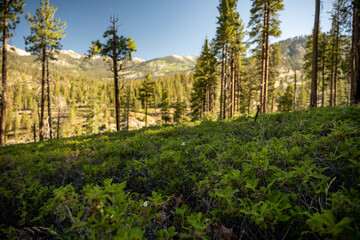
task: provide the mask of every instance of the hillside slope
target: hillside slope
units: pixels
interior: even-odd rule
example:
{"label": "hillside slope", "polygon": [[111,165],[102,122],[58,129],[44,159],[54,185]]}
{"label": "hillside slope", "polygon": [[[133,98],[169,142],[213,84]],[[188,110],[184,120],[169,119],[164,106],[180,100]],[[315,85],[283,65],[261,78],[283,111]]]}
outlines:
{"label": "hillside slope", "polygon": [[[51,71],[61,75],[66,75],[70,74],[77,76],[91,78],[97,78],[101,80],[109,80],[112,76],[107,58],[102,57],[98,57],[89,58],[85,55],[81,55],[71,50],[61,50],[55,54],[57,60],[50,63]],[[151,73],[154,77],[170,74],[174,74],[179,72],[190,71],[195,67],[197,57],[191,56],[185,56],[187,57],[173,55],[146,61],[139,58],[134,58],[126,64],[124,71],[120,72],[121,76],[128,80],[140,79],[144,77],[147,73]],[[12,46],[10,46],[9,49],[9,63],[13,66],[13,70],[22,71],[18,68],[23,65],[35,72],[40,66],[40,62],[35,62],[36,57],[25,51]]]}
{"label": "hillside slope", "polygon": [[256,124],[252,117],[242,117],[228,121],[207,121],[171,126],[146,128],[137,131],[110,133],[11,146],[0,148],[0,230],[0,237],[37,238],[90,239],[108,238],[129,239],[168,239],[172,238],[211,239],[317,239],[321,238],[336,239],[360,239],[360,174],[360,109],[357,105],[352,107],[319,108],[298,112],[260,115]]}

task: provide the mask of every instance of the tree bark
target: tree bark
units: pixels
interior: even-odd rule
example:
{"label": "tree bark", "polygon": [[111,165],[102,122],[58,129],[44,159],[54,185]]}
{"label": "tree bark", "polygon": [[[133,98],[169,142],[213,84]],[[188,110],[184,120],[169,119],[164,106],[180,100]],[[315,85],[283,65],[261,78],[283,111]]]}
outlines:
{"label": "tree bark", "polygon": [[320,0],[316,0],[315,20],[313,34],[313,47],[312,68],[312,75],[311,90],[310,103],[310,107],[317,107],[317,84],[318,64],[318,41],[319,27],[320,7]]}
{"label": "tree bark", "polygon": [[42,141],[44,140],[44,111],[45,93],[45,77],[46,59],[46,51],[45,46],[42,50],[42,71],[41,90],[41,107],[40,111],[39,128],[39,140]]}
{"label": "tree bark", "polygon": [[145,98],[145,127],[147,127],[147,122],[148,108],[147,98]]}
{"label": "tree bark", "polygon": [[232,49],[230,64],[231,71],[230,69],[231,79],[230,77],[231,84],[230,101],[229,118],[232,118],[234,116],[235,104],[235,73],[234,58],[234,54]]}
{"label": "tree bark", "polygon": [[8,26],[8,21],[6,17],[8,15],[9,11],[9,5],[8,0],[4,0],[4,9],[3,30],[3,46],[2,51],[3,49],[2,55],[3,53],[2,60],[2,89],[1,93],[0,114],[0,145],[5,145],[6,129],[6,121],[7,89],[7,48]]}
{"label": "tree bark", "polygon": [[61,137],[60,136],[60,126],[61,114],[61,110],[59,106],[58,112],[57,125],[57,138]]}
{"label": "tree bark", "polygon": [[[269,42],[270,20],[270,6],[267,6],[266,11],[266,21],[265,40],[265,64],[264,83],[264,99],[262,113],[266,113],[267,108],[266,110],[268,99],[268,90],[269,70],[269,57],[270,53]],[[269,4],[268,0],[265,4]]]}
{"label": "tree bark", "polygon": [[225,52],[225,65],[224,80],[223,85],[224,83],[223,94],[223,119],[227,118],[226,117],[226,104],[227,96],[228,80],[227,82],[228,74],[228,47],[226,43]]}
{"label": "tree bark", "polygon": [[322,65],[322,69],[323,67],[322,74],[322,107],[324,107],[325,101],[324,103],[325,99],[325,59],[323,56]]}
{"label": "tree bark", "polygon": [[[332,40],[332,44],[331,51],[332,49],[331,68],[331,73],[330,90],[330,94],[329,105],[331,106],[335,106],[336,92],[336,88],[337,68],[337,58],[338,50],[337,46],[338,42],[337,40],[338,36],[337,31],[337,24],[335,20],[333,20],[332,27],[332,36],[331,42]],[[335,41],[334,39],[335,37]]]}
{"label": "tree bark", "polygon": [[52,120],[51,109],[51,103],[50,86],[50,82],[49,65],[49,61],[47,58],[46,63],[46,70],[47,88],[47,93],[48,111],[48,121],[49,127],[50,139],[52,139],[52,134],[53,136],[52,129],[52,125],[51,118]]}
{"label": "tree bark", "polygon": [[274,111],[275,103],[275,93],[273,89],[272,99],[271,104],[271,113],[275,112]]}
{"label": "tree bark", "polygon": [[296,109],[296,98],[297,84],[296,72],[296,68],[295,67],[294,82],[294,102],[293,111],[297,110]]}
{"label": "tree bark", "polygon": [[225,53],[224,47],[223,45],[222,52],[222,66],[221,71],[220,88],[220,119],[224,119],[223,115],[222,114],[223,110],[222,112],[223,106],[223,95],[224,83],[225,67],[225,60],[224,62],[225,55],[224,57]]}
{"label": "tree bark", "polygon": [[115,23],[116,25],[116,20],[111,21],[113,24],[112,29],[113,27],[113,68],[114,78],[115,104],[116,125],[117,132],[118,131],[120,131],[120,104],[119,100],[120,96],[119,94],[118,77],[118,73],[116,47],[116,28]]}
{"label": "tree bark", "polygon": [[34,122],[33,127],[33,134],[34,142],[36,142],[36,137],[37,139],[36,134],[36,125]]}
{"label": "tree bark", "polygon": [[236,103],[236,111],[240,113],[241,109],[240,104],[241,88],[240,89],[241,81],[240,72],[239,59],[237,59],[236,69],[235,73],[236,79],[235,77],[236,87],[237,96]]}
{"label": "tree bark", "polygon": [[130,90],[128,91],[127,102],[127,111],[126,122],[127,122],[126,124],[126,128],[128,132],[129,130],[129,126],[130,110]]}
{"label": "tree bark", "polygon": [[252,94],[251,87],[251,85],[249,89],[248,102],[248,116],[250,114],[251,100]]}
{"label": "tree bark", "polygon": [[265,76],[266,68],[266,33],[265,35],[266,29],[266,6],[264,6],[264,11],[263,13],[264,17],[263,21],[264,27],[262,37],[262,48],[261,63],[262,61],[261,68],[261,74],[260,87],[261,85],[260,92],[260,97],[259,95],[260,101],[259,103],[260,107],[260,113],[263,113],[264,95]]}
{"label": "tree bark", "polygon": [[359,9],[360,5],[359,1],[354,1],[353,10],[353,20],[352,41],[352,59],[351,80],[351,104],[356,104],[360,103],[360,71],[359,73],[360,67],[359,68],[360,59],[360,45],[359,41],[360,15]]}

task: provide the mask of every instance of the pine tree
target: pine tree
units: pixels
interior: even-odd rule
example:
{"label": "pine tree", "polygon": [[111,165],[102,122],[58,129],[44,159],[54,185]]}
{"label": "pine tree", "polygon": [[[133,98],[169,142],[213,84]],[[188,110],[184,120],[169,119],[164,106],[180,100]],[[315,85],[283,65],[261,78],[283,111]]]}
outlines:
{"label": "pine tree", "polygon": [[168,90],[165,88],[164,87],[162,91],[161,106],[161,118],[165,123],[166,125],[170,120],[169,112],[170,108],[170,99],[168,95]]}
{"label": "pine tree", "polygon": [[281,111],[291,111],[293,108],[294,97],[293,96],[294,89],[294,85],[288,85],[284,94],[283,93],[280,97],[278,108]]}
{"label": "pine tree", "polygon": [[30,119],[29,119],[27,114],[26,111],[22,111],[21,116],[20,124],[21,128],[26,130],[27,134],[30,129],[31,127],[31,124]]}
{"label": "pine tree", "polygon": [[180,101],[182,100],[178,99],[174,106],[174,112],[173,116],[174,122],[178,123],[181,122],[181,121],[184,117],[185,113],[186,105],[185,101]]}
{"label": "pine tree", "polygon": [[250,35],[258,44],[258,46],[261,46],[261,55],[260,59],[261,63],[260,91],[260,113],[266,113],[266,106],[268,99],[269,72],[270,47],[269,42],[269,38],[272,36],[276,37],[280,36],[281,32],[279,29],[278,11],[284,10],[283,0],[253,0],[253,3],[251,11],[251,16],[249,24],[249,27],[252,27]]}
{"label": "pine tree", "polygon": [[[317,75],[319,76],[317,79],[317,86],[321,87],[321,93],[317,92],[317,100],[321,95],[321,106],[325,106],[325,101],[327,82],[327,75],[331,68],[329,65],[329,35],[322,33],[319,29],[318,44],[318,52],[317,56],[318,66],[318,71]],[[312,75],[313,53],[313,37],[311,34],[307,39],[305,50],[304,63],[303,67],[305,71],[306,78],[310,81],[307,84],[311,91]]]}
{"label": "pine tree", "polygon": [[125,120],[126,124],[126,130],[129,130],[130,126],[130,121],[131,109],[135,108],[134,107],[134,90],[132,86],[133,85],[129,85],[124,93],[122,97],[122,105],[124,106],[123,119]]}
{"label": "pine tree", "polygon": [[318,44],[319,28],[320,8],[320,0],[316,0],[315,17],[314,27],[313,32],[313,49],[312,54],[313,52],[312,61],[312,71],[311,90],[310,103],[310,107],[317,107],[317,86],[318,66]]}
{"label": "pine tree", "polygon": [[351,77],[351,103],[359,104],[360,102],[360,0],[353,0],[352,5],[353,16],[352,25],[352,54],[351,58],[352,62]]}
{"label": "pine tree", "polygon": [[35,16],[31,16],[28,11],[26,18],[30,26],[31,32],[29,36],[25,38],[26,50],[34,54],[38,55],[41,60],[42,64],[41,92],[41,112],[39,122],[39,138],[41,142],[44,138],[44,114],[45,92],[46,70],[46,63],[49,58],[53,58],[53,51],[61,48],[60,41],[66,35],[64,31],[66,27],[66,22],[60,22],[60,18],[54,19],[55,12],[57,11],[57,8],[49,5],[49,0],[41,0],[41,7],[36,10]]}
{"label": "pine tree", "polygon": [[215,57],[215,52],[210,46],[207,39],[206,39],[202,49],[202,51],[195,67],[193,89],[191,95],[191,106],[193,119],[195,119],[203,117],[205,113],[213,112],[214,108],[215,100],[217,77],[217,61]]}
{"label": "pine tree", "polygon": [[150,102],[155,93],[155,83],[156,82],[152,81],[151,75],[150,73],[145,76],[146,79],[142,82],[142,85],[139,91],[138,99],[140,100],[142,104],[145,109],[145,127],[147,127],[148,108],[151,102]]}
{"label": "pine tree", "polygon": [[7,62],[8,38],[12,37],[10,30],[15,29],[16,24],[19,23],[19,15],[23,13],[23,9],[25,4],[22,0],[2,0],[0,3],[0,30],[2,38],[2,80],[0,100],[0,146],[5,144],[6,131],[6,127],[7,101],[7,67],[8,69]]}
{"label": "pine tree", "polygon": [[340,54],[340,16],[341,6],[339,1],[335,1],[333,5],[332,22],[332,27],[330,33],[330,47],[329,56],[331,64],[331,68],[330,93],[330,98],[329,105],[332,106],[336,106],[337,87],[338,77],[338,71],[341,57]]}
{"label": "pine tree", "polygon": [[110,58],[112,62],[110,63],[112,71],[114,75],[114,89],[115,107],[116,123],[116,127],[117,131],[120,131],[120,91],[118,77],[119,72],[124,69],[126,62],[131,59],[132,54],[136,49],[135,43],[130,37],[128,38],[118,35],[118,29],[116,25],[118,18],[112,17],[111,16],[110,21],[111,25],[108,30],[104,32],[103,36],[106,40],[106,42],[101,44],[99,40],[93,41],[89,51],[90,56],[98,54],[104,56],[106,56]]}
{"label": "pine tree", "polygon": [[15,143],[17,143],[18,139],[18,131],[20,126],[19,126],[20,124],[18,115],[18,111],[16,110],[14,113],[13,121],[12,126],[13,124],[13,130],[15,139]]}
{"label": "pine tree", "polygon": [[323,33],[322,34],[320,30],[319,35],[318,58],[318,61],[320,65],[318,68],[319,79],[319,83],[321,78],[321,106],[324,107],[325,105],[325,89],[327,85],[326,78],[329,66],[328,65],[329,53],[328,55],[329,50],[328,41],[329,41],[329,37],[327,34]]}
{"label": "pine tree", "polygon": [[244,53],[244,48],[242,42],[244,35],[243,31],[244,27],[240,18],[239,14],[236,9],[237,0],[221,0],[218,8],[220,15],[218,18],[217,24],[218,24],[215,41],[216,49],[220,57],[221,70],[220,71],[220,119],[225,119],[227,114],[229,118],[232,117],[235,109],[235,101],[236,75],[239,79],[239,67],[237,67],[240,60],[240,56]]}
{"label": "pine tree", "polygon": [[346,97],[345,95],[346,100],[346,104],[350,104],[351,94],[351,69],[352,65],[351,56],[351,39],[344,37],[346,38],[342,38],[343,45],[342,52],[344,52],[344,57],[341,58],[340,67],[341,71],[343,74],[343,81],[347,83],[343,84],[345,85],[345,91]]}

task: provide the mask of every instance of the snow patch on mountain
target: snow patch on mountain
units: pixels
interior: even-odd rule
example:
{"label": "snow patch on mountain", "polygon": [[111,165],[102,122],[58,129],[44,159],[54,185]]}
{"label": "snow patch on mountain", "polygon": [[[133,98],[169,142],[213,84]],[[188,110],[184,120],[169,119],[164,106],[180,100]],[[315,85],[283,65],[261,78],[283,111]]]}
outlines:
{"label": "snow patch on mountain", "polygon": [[184,57],[183,56],[175,55],[170,56],[173,57],[183,61],[184,59]]}
{"label": "snow patch on mountain", "polygon": [[16,53],[17,55],[22,56],[30,56],[31,54],[31,53],[21,49],[15,47],[10,45],[8,45],[8,50],[9,50]]}
{"label": "snow patch on mountain", "polygon": [[77,59],[79,59],[83,56],[77,53],[72,50],[61,50],[61,53],[63,53],[70,56],[71,57]]}
{"label": "snow patch on mountain", "polygon": [[146,60],[136,57],[135,57],[131,59],[132,62],[137,63],[141,63],[146,62]]}
{"label": "snow patch on mountain", "polygon": [[175,55],[171,55],[171,57],[175,58],[181,61],[190,61],[195,62],[197,61],[197,57],[195,56],[183,56]]}

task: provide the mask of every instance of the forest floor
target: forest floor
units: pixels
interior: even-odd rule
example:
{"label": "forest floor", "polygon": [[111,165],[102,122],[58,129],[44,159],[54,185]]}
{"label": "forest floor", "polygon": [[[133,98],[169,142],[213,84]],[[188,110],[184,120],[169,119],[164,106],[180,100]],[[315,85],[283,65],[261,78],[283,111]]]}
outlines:
{"label": "forest floor", "polygon": [[25,144],[19,144],[0,148],[0,238],[63,239],[262,239],[360,239],[360,106],[319,108],[289,113],[263,114],[254,123],[254,118],[249,116],[220,121],[205,120],[200,122],[172,125],[154,126],[131,131],[111,132]]}

